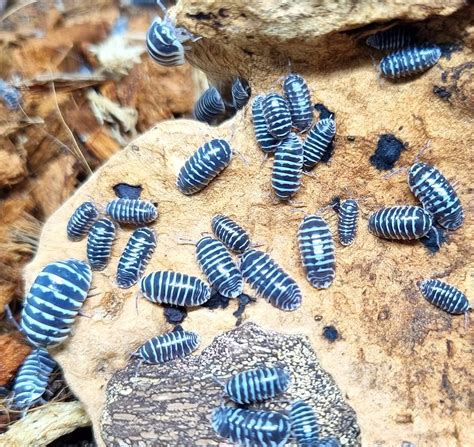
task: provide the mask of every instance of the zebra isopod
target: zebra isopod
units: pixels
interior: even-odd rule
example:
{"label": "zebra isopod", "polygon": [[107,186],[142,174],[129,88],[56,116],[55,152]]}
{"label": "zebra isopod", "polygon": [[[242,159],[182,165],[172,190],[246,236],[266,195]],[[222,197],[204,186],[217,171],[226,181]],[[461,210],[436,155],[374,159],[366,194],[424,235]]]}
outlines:
{"label": "zebra isopod", "polygon": [[443,227],[449,230],[455,230],[462,226],[464,219],[464,211],[461,203],[454,189],[450,183],[441,173],[437,168],[423,163],[415,163],[410,169],[408,175],[408,183],[410,188],[413,193],[420,201],[425,209],[432,214],[434,220]]}
{"label": "zebra isopod", "polygon": [[163,304],[168,304],[180,306],[199,306],[208,301],[211,295],[211,290],[205,282],[196,277],[182,273],[170,271],[153,272],[143,277],[140,283],[140,289],[146,299],[154,303]]}
{"label": "zebra isopod", "polygon": [[252,249],[245,251],[241,258],[241,271],[244,278],[257,293],[263,297],[276,307],[286,311],[293,311],[300,307],[302,299],[302,295],[298,285],[282,268],[265,253],[257,250]]}
{"label": "zebra isopod", "polygon": [[118,198],[109,202],[106,207],[106,214],[110,216],[115,222],[140,225],[154,221],[157,218],[158,214],[157,206],[150,201],[138,199]]}
{"label": "zebra isopod", "polygon": [[382,208],[371,215],[369,219],[369,230],[376,236],[387,239],[402,240],[410,240],[417,239],[428,233],[431,228],[433,223],[431,214],[420,207],[408,205],[406,206],[397,206]]}
{"label": "zebra isopod", "polygon": [[185,357],[197,349],[200,343],[200,338],[196,333],[182,330],[176,330],[166,334],[154,337],[147,341],[138,349],[137,353],[140,358],[147,363],[153,364],[164,363],[174,359]]}
{"label": "zebra isopod", "polygon": [[298,232],[298,238],[301,261],[306,274],[307,279],[314,288],[321,289],[328,288],[332,283],[335,277],[335,252],[334,241],[329,227],[326,221],[320,216],[313,214],[305,217],[300,225]]}
{"label": "zebra isopod", "polygon": [[276,93],[270,93],[264,97],[262,103],[262,109],[265,120],[266,121],[268,130],[273,137],[280,140],[284,139],[291,131],[292,125],[290,110],[286,99]]}
{"label": "zebra isopod", "polygon": [[13,395],[13,399],[12,403],[14,408],[24,410],[29,408],[42,400],[42,397],[45,392],[52,372],[56,366],[56,362],[51,358],[47,350],[43,348],[36,348],[28,355],[22,364],[15,378],[12,389]]}
{"label": "zebra isopod", "polygon": [[261,401],[272,398],[286,391],[290,385],[291,381],[289,374],[284,369],[277,367],[264,367],[256,369],[244,371],[234,375],[229,379],[225,385],[225,391],[228,397],[238,404],[248,404]]}
{"label": "zebra isopod", "polygon": [[110,220],[106,218],[98,220],[91,228],[88,238],[87,245],[87,258],[93,270],[102,270],[105,268],[109,261],[116,231],[114,223]]}
{"label": "zebra isopod", "polygon": [[70,333],[72,325],[87,296],[91,284],[92,274],[90,267],[84,262],[74,259],[68,259],[48,264],[38,275],[34,281],[27,295],[22,313],[21,326],[27,339],[33,346],[40,347],[54,346],[64,342]]}
{"label": "zebra isopod", "polygon": [[189,195],[199,192],[203,189],[229,165],[232,157],[232,150],[229,143],[223,139],[214,139],[199,147],[185,163],[179,172],[176,184],[178,189],[184,194]]}
{"label": "zebra isopod", "polygon": [[212,124],[224,114],[225,110],[225,105],[220,93],[215,87],[210,87],[201,94],[194,107],[194,115],[197,120],[205,123]]}
{"label": "zebra isopod", "polygon": [[297,74],[291,74],[284,79],[283,88],[289,107],[293,127],[300,131],[304,131],[310,127],[313,120],[313,106],[309,89],[307,84],[303,77]]}
{"label": "zebra isopod", "polygon": [[323,157],[328,149],[333,139],[336,132],[336,121],[332,118],[324,118],[314,125],[309,132],[303,144],[304,169],[308,170],[312,169]]}
{"label": "zebra isopod", "polygon": [[359,206],[356,200],[352,199],[348,199],[341,202],[338,213],[338,232],[339,240],[342,245],[347,246],[351,245],[354,241],[357,234],[358,221],[359,215]]}
{"label": "zebra isopod", "polygon": [[156,237],[154,231],[148,228],[144,227],[135,230],[130,237],[119,260],[117,270],[117,283],[120,288],[129,288],[136,283],[145,270],[152,255],[156,247]]}
{"label": "zebra isopod", "polygon": [[214,410],[212,417],[212,425],[215,432],[220,436],[236,444],[244,446],[279,447],[285,445],[291,433],[290,423],[288,417],[277,412],[249,410],[222,406]]}
{"label": "zebra isopod", "polygon": [[255,135],[257,142],[264,153],[271,153],[275,151],[276,147],[280,144],[280,140],[276,138],[272,135],[268,129],[267,123],[263,114],[262,104],[264,97],[263,95],[257,95],[254,99],[252,103],[252,118]]}
{"label": "zebra isopod", "polygon": [[454,286],[436,279],[427,279],[420,282],[419,285],[420,290],[423,295],[430,303],[451,314],[461,314],[465,313],[471,308],[465,294],[460,290]]}
{"label": "zebra isopod", "polygon": [[405,26],[395,26],[391,28],[383,31],[380,31],[366,38],[366,43],[367,45],[379,50],[398,50],[410,45],[414,42],[414,31],[412,28]]}
{"label": "zebra isopod", "polygon": [[74,211],[68,222],[67,227],[67,235],[70,240],[74,241],[78,241],[82,239],[88,232],[91,227],[97,218],[99,213],[95,205],[91,202],[84,202]]}
{"label": "zebra isopod", "polygon": [[277,197],[282,200],[287,200],[294,196],[301,186],[301,182],[303,163],[303,147],[300,138],[292,131],[285,140],[280,144],[276,150],[274,159],[272,175],[272,187]]}
{"label": "zebra isopod", "polygon": [[232,257],[222,242],[211,237],[202,237],[196,245],[196,255],[198,263],[206,276],[210,284],[223,296],[230,298],[235,298],[239,296],[243,293],[243,280],[242,275]]}
{"label": "zebra isopod", "polygon": [[411,46],[400,50],[394,53],[388,55],[383,58],[380,63],[380,72],[386,77],[393,79],[397,79],[409,76],[423,72],[427,70],[436,64],[441,56],[441,50],[439,46],[434,44],[424,44],[417,46]]}
{"label": "zebra isopod", "polygon": [[315,411],[309,404],[302,400],[292,402],[289,413],[291,428],[293,436],[296,441],[298,446],[305,447],[312,447],[318,445],[319,437],[319,428]]}
{"label": "zebra isopod", "polygon": [[250,98],[251,91],[248,82],[242,78],[238,77],[233,80],[231,88],[232,99],[232,103],[235,109],[238,110],[242,109],[246,105]]}
{"label": "zebra isopod", "polygon": [[250,247],[251,243],[248,233],[237,223],[228,217],[220,214],[213,217],[211,224],[212,230],[215,236],[230,250],[237,253],[242,253]]}

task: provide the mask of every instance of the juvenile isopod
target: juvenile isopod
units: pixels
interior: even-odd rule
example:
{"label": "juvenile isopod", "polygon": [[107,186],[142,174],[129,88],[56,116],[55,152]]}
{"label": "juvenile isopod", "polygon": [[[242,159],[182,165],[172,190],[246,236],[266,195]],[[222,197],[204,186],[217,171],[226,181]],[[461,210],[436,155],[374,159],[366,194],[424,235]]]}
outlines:
{"label": "juvenile isopod", "polygon": [[284,79],[283,88],[289,107],[293,127],[300,131],[304,131],[311,126],[313,119],[313,106],[309,89],[307,84],[304,78],[297,74],[290,74]]}
{"label": "juvenile isopod", "polygon": [[461,314],[465,313],[471,308],[465,294],[456,287],[436,279],[427,279],[420,282],[419,285],[420,290],[424,297],[432,304],[451,314]]}
{"label": "juvenile isopod", "polygon": [[95,205],[91,202],[84,202],[74,211],[68,222],[67,227],[67,235],[70,240],[74,241],[78,241],[82,239],[88,232],[91,227],[97,218],[99,213]]}
{"label": "juvenile isopod", "polygon": [[308,170],[312,169],[323,157],[328,149],[333,139],[336,132],[336,121],[331,117],[321,120],[311,128],[303,144],[304,169]]}
{"label": "juvenile isopod", "polygon": [[273,137],[280,140],[284,139],[291,131],[292,125],[291,116],[289,106],[285,98],[276,93],[270,93],[264,97],[262,101],[262,108],[264,117],[267,124],[268,130]]}
{"label": "juvenile isopod", "polygon": [[410,45],[414,42],[414,30],[407,26],[395,26],[387,30],[381,31],[367,37],[366,42],[367,45],[379,50],[398,50]]}
{"label": "juvenile isopod", "polygon": [[358,221],[359,215],[359,206],[356,200],[352,199],[348,199],[341,202],[338,213],[338,230],[339,240],[343,246],[347,246],[351,245],[354,241],[357,234]]}
{"label": "juvenile isopod", "polygon": [[212,230],[214,234],[228,249],[237,253],[242,253],[250,247],[251,243],[249,235],[238,223],[226,216],[220,214],[213,217],[211,224]]}
{"label": "juvenile isopod", "polygon": [[115,238],[115,226],[113,222],[106,218],[98,220],[91,228],[89,234],[87,244],[87,258],[93,270],[103,270],[109,262],[113,243]]}
{"label": "juvenile isopod", "polygon": [[225,105],[220,93],[215,87],[210,87],[201,94],[194,107],[194,115],[197,120],[205,123],[212,124],[225,113]]}
{"label": "juvenile isopod", "polygon": [[269,131],[267,123],[263,114],[263,110],[262,106],[264,95],[257,95],[254,99],[252,103],[252,118],[255,135],[257,142],[264,153],[271,153],[275,151],[276,147],[280,144],[280,140],[274,137]]}
{"label": "juvenile isopod", "polygon": [[140,225],[154,221],[158,216],[157,206],[150,201],[138,199],[118,198],[109,202],[106,207],[106,214],[110,216],[115,222]]}

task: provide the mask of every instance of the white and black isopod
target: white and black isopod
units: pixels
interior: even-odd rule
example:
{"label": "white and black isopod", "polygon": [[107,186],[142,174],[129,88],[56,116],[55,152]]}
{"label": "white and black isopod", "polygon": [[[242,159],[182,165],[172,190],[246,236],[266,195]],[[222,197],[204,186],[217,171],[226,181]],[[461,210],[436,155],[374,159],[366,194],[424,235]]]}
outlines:
{"label": "white and black isopod", "polygon": [[113,243],[115,239],[115,226],[113,222],[106,218],[98,220],[91,228],[88,238],[87,245],[87,258],[93,270],[103,270],[108,264],[110,257]]}
{"label": "white and black isopod", "polygon": [[220,214],[213,217],[211,224],[212,230],[215,236],[230,250],[237,253],[242,253],[250,247],[251,243],[249,235],[240,225],[228,217]]}
{"label": "white and black isopod", "polygon": [[324,118],[314,125],[309,132],[303,144],[304,169],[308,170],[312,169],[323,157],[333,139],[336,132],[336,121],[331,117],[329,118]]}
{"label": "white and black isopod", "polygon": [[198,148],[193,154],[185,163],[179,172],[176,184],[179,191],[186,195],[190,195],[198,192],[203,189],[229,165],[232,157],[232,150],[230,144],[225,139],[213,139]]}
{"label": "white and black isopod", "polygon": [[359,215],[359,206],[356,200],[352,199],[348,199],[341,202],[339,207],[338,224],[338,232],[339,240],[342,245],[347,246],[351,245],[354,241],[357,234],[358,221]]}
{"label": "white and black isopod", "polygon": [[272,135],[268,129],[267,123],[263,114],[263,110],[262,106],[264,95],[258,95],[253,99],[252,106],[252,118],[255,135],[257,141],[261,149],[265,153],[273,153],[278,145],[280,144],[280,140],[276,138]]}
{"label": "white and black isopod", "polygon": [[199,306],[208,301],[211,295],[211,290],[207,284],[197,277],[178,272],[168,271],[153,272],[143,277],[140,283],[140,289],[146,299],[154,303],[163,304],[168,304],[180,306]]}
{"label": "white and black isopod", "polygon": [[84,202],[76,209],[70,218],[67,225],[67,235],[70,240],[74,241],[78,241],[82,239],[88,232],[91,227],[97,218],[99,213],[95,205],[91,202]]}
{"label": "white and black isopod", "polygon": [[464,213],[462,205],[453,187],[437,168],[423,163],[416,163],[410,167],[408,175],[408,183],[411,190],[420,201],[425,209],[432,214],[435,221],[448,230],[456,230],[464,223]]}
{"label": "white and black isopod", "polygon": [[212,417],[212,425],[215,432],[220,436],[231,441],[231,442],[242,446],[279,447],[285,445],[291,433],[291,429],[289,420],[287,416],[277,412],[248,410],[244,409],[223,406],[214,410]]}
{"label": "white and black isopod", "polygon": [[106,214],[110,216],[115,221],[121,223],[140,225],[154,221],[157,218],[158,214],[157,206],[150,201],[138,199],[118,198],[109,202],[106,207]]}
{"label": "white and black isopod", "polygon": [[329,227],[325,220],[320,216],[312,214],[305,217],[300,225],[298,232],[298,238],[301,260],[307,279],[314,288],[321,289],[328,288],[332,283],[335,277],[335,252],[334,241]]}
{"label": "white and black isopod", "polygon": [[156,237],[154,231],[145,227],[136,229],[132,234],[119,260],[117,271],[117,283],[120,288],[129,288],[136,283],[145,270],[152,255],[156,247]]}
{"label": "white and black isopod", "polygon": [[304,78],[297,74],[291,74],[285,78],[283,84],[283,90],[287,99],[291,116],[293,127],[302,132],[309,128],[311,126],[313,119],[313,106],[309,89],[307,84]]}
{"label": "white and black isopod", "polygon": [[194,115],[197,120],[204,123],[212,124],[225,113],[225,105],[220,93],[215,87],[210,87],[201,94],[194,107]]}
{"label": "white and black isopod", "polygon": [[280,140],[284,139],[291,131],[292,125],[291,116],[289,106],[285,98],[276,93],[270,93],[264,97],[262,103],[262,109],[265,120],[266,121],[268,130],[273,137]]}
{"label": "white and black isopod", "polygon": [[297,443],[297,445],[303,447],[318,446],[319,434],[319,427],[314,409],[309,404],[302,400],[298,400],[291,403],[289,414],[291,425],[292,433]]}
{"label": "white and black isopod", "polygon": [[378,237],[396,240],[409,240],[418,239],[427,234],[431,228],[433,223],[431,214],[426,211],[422,208],[417,206],[405,205],[407,206],[396,206],[383,208],[375,212],[370,216],[368,225],[371,232]]}
{"label": "white and black isopod", "polygon": [[380,31],[366,38],[366,43],[367,45],[379,50],[397,50],[405,47],[413,43],[414,39],[414,30],[406,26],[395,26],[391,28],[383,31]]}
{"label": "white and black isopod", "polygon": [[196,253],[197,261],[209,282],[222,296],[230,298],[235,298],[239,296],[243,293],[243,281],[242,274],[223,243],[211,237],[206,236],[200,239],[196,245]]}
{"label": "white and black isopod", "polygon": [[238,110],[242,109],[247,103],[249,101],[251,92],[250,87],[247,81],[242,78],[238,77],[233,80],[231,88],[232,100],[232,104],[235,109]]}
{"label": "white and black isopod", "polygon": [[408,47],[386,56],[380,61],[380,72],[386,77],[396,79],[409,76],[423,72],[427,70],[436,64],[441,56],[441,50],[439,46],[434,44],[423,44],[421,45]]}
{"label": "white and black isopod", "polygon": [[12,389],[13,395],[12,407],[22,410],[26,410],[37,403],[42,401],[42,397],[46,390],[49,380],[51,372],[55,369],[56,363],[50,356],[47,350],[43,348],[36,348],[27,356],[20,368],[15,378]]}
{"label": "white and black isopod", "polygon": [[419,285],[420,290],[425,298],[432,304],[449,313],[454,314],[461,314],[465,313],[471,308],[465,294],[456,287],[436,279],[427,279],[420,282]]}
{"label": "white and black isopod", "polygon": [[282,310],[289,311],[293,311],[300,307],[302,299],[301,290],[295,281],[274,261],[266,253],[252,249],[244,252],[241,258],[240,268],[244,278],[256,292],[276,307]]}
{"label": "white and black isopod", "polygon": [[147,363],[153,364],[164,363],[177,358],[181,358],[185,357],[197,349],[200,342],[199,336],[193,332],[181,330],[176,330],[166,334],[154,337],[147,341],[138,349],[137,353],[140,358]]}
{"label": "white and black isopod", "polygon": [[48,264],[38,275],[32,285],[25,301],[20,325],[28,341],[33,345],[39,347],[55,346],[65,341],[71,331],[71,327],[85,300],[91,285],[92,275],[90,267],[84,262],[74,259],[69,259]]}

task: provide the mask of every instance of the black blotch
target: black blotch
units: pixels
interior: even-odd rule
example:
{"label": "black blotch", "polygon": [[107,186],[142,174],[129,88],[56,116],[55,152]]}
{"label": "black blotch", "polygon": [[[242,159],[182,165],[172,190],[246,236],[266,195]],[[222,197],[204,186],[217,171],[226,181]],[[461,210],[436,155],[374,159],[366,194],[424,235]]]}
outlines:
{"label": "black blotch", "polygon": [[335,113],[329,110],[325,105],[321,103],[318,103],[314,105],[315,110],[318,111],[320,116],[318,117],[321,119],[331,118],[335,119]]}
{"label": "black blotch", "polygon": [[252,303],[256,302],[256,299],[246,294],[241,294],[238,298],[239,304],[238,309],[232,314],[237,318],[236,325],[237,326],[239,326],[242,322],[242,316],[245,310],[246,306]]}
{"label": "black blotch", "polygon": [[229,15],[227,11],[228,10],[224,8],[220,8],[218,11],[218,15],[223,18],[229,17]]}
{"label": "black blotch", "polygon": [[438,45],[441,51],[441,56],[446,58],[447,60],[451,60],[452,53],[457,52],[462,50],[463,46],[461,43],[457,42],[458,43],[454,43],[438,44]]}
{"label": "black blotch", "polygon": [[350,135],[346,137],[347,141],[352,142],[353,142],[357,139],[355,138],[357,137]]}
{"label": "black blotch", "polygon": [[434,85],[436,86],[433,86],[433,93],[440,97],[442,99],[447,101],[451,96],[452,94],[446,87],[438,86]]}
{"label": "black blotch", "polygon": [[119,183],[112,187],[116,196],[120,198],[133,199],[138,199],[140,196],[143,189],[142,185],[130,185],[126,183]]}
{"label": "black blotch", "polygon": [[225,297],[219,293],[216,289],[212,289],[212,291],[210,299],[203,304],[202,303],[202,307],[208,308],[211,309],[223,308],[227,308],[229,304],[231,298]]}
{"label": "black blotch", "polygon": [[187,13],[186,15],[191,18],[193,18],[197,20],[212,20],[216,18],[218,16],[214,15],[216,14],[210,13],[198,12],[200,13],[194,14]]}
{"label": "black blotch", "polygon": [[340,197],[336,196],[331,199],[330,205],[332,208],[336,213],[339,213],[340,209],[340,205],[341,201]]}
{"label": "black blotch", "polygon": [[47,445],[50,447],[70,447],[89,446],[94,445],[94,438],[92,430],[92,427],[83,427],[75,430],[56,439]]}
{"label": "black blotch", "polygon": [[253,56],[254,54],[255,53],[247,49],[243,48],[242,51],[246,54],[250,56]]}
{"label": "black blotch", "polygon": [[381,134],[379,139],[375,153],[370,158],[370,162],[377,170],[388,170],[392,169],[399,158],[402,150],[406,149],[405,145],[402,141],[398,139],[392,134]]}
{"label": "black blotch", "polygon": [[463,73],[465,71],[469,71],[473,69],[474,67],[474,61],[470,61],[463,64],[462,64],[455,69],[453,71],[451,76],[453,80],[458,81]]}
{"label": "black blotch", "polygon": [[329,342],[333,342],[335,341],[339,338],[339,334],[337,330],[334,326],[330,325],[323,328],[323,337],[327,339]]}
{"label": "black blotch", "polygon": [[435,224],[434,224],[430,230],[426,235],[419,239],[422,244],[432,253],[438,252],[443,244],[449,240],[443,228]]}
{"label": "black blotch", "polygon": [[442,82],[446,83],[447,81],[448,73],[446,72],[442,72],[441,77]]}
{"label": "black blotch", "polygon": [[187,311],[185,307],[169,305],[170,306],[164,306],[164,314],[166,321],[170,324],[177,325],[183,322],[184,320],[187,316]]}

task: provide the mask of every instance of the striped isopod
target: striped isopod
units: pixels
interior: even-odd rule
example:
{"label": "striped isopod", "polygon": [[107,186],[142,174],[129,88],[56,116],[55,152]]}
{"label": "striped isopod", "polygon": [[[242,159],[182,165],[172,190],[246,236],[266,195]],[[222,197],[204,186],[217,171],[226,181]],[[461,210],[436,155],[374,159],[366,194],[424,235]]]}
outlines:
{"label": "striped isopod", "polygon": [[427,279],[419,282],[419,287],[423,295],[429,302],[447,312],[453,314],[462,314],[467,312],[471,308],[465,294],[456,287],[436,279]]}
{"label": "striped isopod", "polygon": [[414,39],[414,33],[412,28],[405,26],[395,26],[391,28],[383,31],[380,31],[366,38],[366,44],[369,46],[379,50],[396,50],[401,49],[413,43]]}
{"label": "striped isopod", "polygon": [[338,226],[338,231],[339,239],[342,245],[347,246],[351,245],[353,243],[357,233],[358,220],[359,214],[359,206],[356,200],[352,199],[348,199],[341,202],[339,207]]}
{"label": "striped isopod", "polygon": [[210,87],[205,91],[201,94],[194,107],[194,116],[198,121],[203,122],[210,124],[214,123],[214,122],[224,114],[225,110],[225,105],[221,96],[218,90],[214,87]]}
{"label": "striped isopod", "polygon": [[441,55],[441,50],[439,46],[434,44],[425,44],[417,46],[411,46],[400,50],[394,53],[388,55],[383,58],[380,63],[380,70],[383,75],[389,78],[396,79],[412,75],[426,71],[437,63]]}
{"label": "striped isopod", "polygon": [[196,254],[197,260],[202,270],[207,277],[210,284],[223,296],[230,298],[235,298],[239,296],[243,293],[243,280],[242,275],[227,249],[222,242],[211,237],[203,237],[196,245]]}
{"label": "striped isopod", "polygon": [[326,221],[318,215],[313,214],[305,217],[299,227],[298,234],[298,238],[301,261],[305,270],[307,279],[314,288],[321,289],[328,288],[332,283],[335,277],[335,250],[333,238],[329,227]]}
{"label": "striped isopod", "polygon": [[28,341],[33,345],[39,347],[55,346],[65,341],[71,331],[71,327],[87,296],[91,284],[92,274],[90,267],[84,262],[74,259],[68,259],[48,264],[38,275],[32,285],[25,301],[22,313],[21,327]]}
{"label": "striped isopod", "polygon": [[326,118],[321,120],[311,128],[303,144],[303,148],[304,168],[307,170],[311,169],[322,159],[329,147],[333,139],[336,132],[336,121],[332,118]]}
{"label": "striped isopod", "polygon": [[254,98],[252,105],[252,119],[254,127],[255,136],[258,143],[263,152],[268,153],[274,152],[276,148],[280,143],[279,139],[277,139],[269,132],[268,128],[267,123],[263,114],[262,104],[264,97],[263,95],[259,95]]}
{"label": "striped isopod", "polygon": [[91,202],[84,202],[76,209],[70,218],[67,225],[67,235],[70,240],[74,241],[78,241],[82,239],[88,232],[91,227],[97,218],[99,213],[95,205]]}
{"label": "striped isopod", "polygon": [[189,195],[199,192],[203,189],[229,165],[232,157],[232,150],[229,143],[223,139],[212,139],[197,149],[189,159],[185,163],[179,172],[176,184],[178,189],[184,194]]}
{"label": "striped isopod", "polygon": [[302,299],[302,295],[299,287],[296,282],[273,261],[266,253],[253,249],[247,251],[242,255],[240,268],[244,278],[256,291],[273,305],[285,311],[293,311],[300,307]]}
{"label": "striped isopod", "polygon": [[139,225],[151,222],[157,219],[158,213],[157,206],[150,201],[138,199],[118,198],[109,202],[106,207],[106,214],[110,216],[115,221],[121,223],[134,224]]}
{"label": "striped isopod", "polygon": [[11,85],[0,79],[0,98],[8,109],[13,110],[18,109],[21,103],[22,96],[19,90]]}
{"label": "striped isopod", "polygon": [[236,374],[229,379],[225,385],[225,392],[233,401],[239,404],[248,404],[272,398],[286,391],[290,385],[291,381],[289,374],[283,369],[278,367],[265,367],[246,371]]}
{"label": "striped isopod", "polygon": [[152,255],[156,247],[156,237],[154,231],[145,227],[136,229],[132,234],[119,260],[117,270],[117,283],[120,288],[129,288],[136,283],[145,270]]}
{"label": "striped isopod", "polygon": [[313,106],[309,89],[306,82],[303,77],[297,74],[291,74],[285,78],[283,85],[283,90],[287,99],[291,116],[293,127],[300,131],[304,131],[311,126],[313,119]]}
{"label": "striped isopod", "polygon": [[247,103],[249,101],[251,92],[250,87],[247,81],[242,78],[238,77],[233,80],[231,88],[232,99],[232,103],[235,109],[238,110],[242,109]]}
{"label": "striped isopod", "polygon": [[371,215],[369,219],[369,230],[376,236],[387,239],[406,240],[418,239],[428,233],[432,226],[432,216],[421,207],[408,205],[406,206],[397,206],[382,208]]}
{"label": "striped isopod", "polygon": [[241,226],[227,216],[221,215],[217,215],[212,218],[211,224],[212,230],[215,236],[229,249],[237,253],[242,253],[249,248],[251,244],[249,235]]}
{"label": "striped isopod", "polygon": [[248,410],[243,409],[223,406],[215,409],[212,415],[212,425],[215,432],[221,437],[241,446],[278,447],[285,445],[291,433],[290,423],[288,417],[278,412]]}
{"label": "striped isopod", "polygon": [[143,344],[137,351],[138,356],[147,363],[155,364],[160,363],[164,363],[177,358],[181,358],[185,357],[194,351],[199,346],[200,340],[199,336],[193,332],[181,330],[176,330],[166,334],[154,337]]}
{"label": "striped isopod", "polygon": [[183,65],[185,62],[183,42],[192,39],[192,35],[184,29],[174,26],[166,15],[164,18],[156,17],[152,23],[147,33],[146,40],[146,45],[149,55],[159,64],[165,66],[174,66]]}
{"label": "striped isopod", "polygon": [[464,220],[464,213],[462,205],[454,189],[450,183],[441,173],[437,168],[423,163],[416,163],[409,169],[408,179],[408,183],[411,190],[420,201],[425,209],[431,213],[435,221],[448,230],[455,230],[463,224]]}
{"label": "striped isopod", "polygon": [[290,411],[289,414],[292,432],[298,446],[305,447],[314,447],[319,439],[319,428],[316,415],[314,409],[309,404],[302,400],[298,400],[291,403]]}
{"label": "striped isopod", "polygon": [[180,306],[199,306],[208,301],[211,295],[211,290],[207,284],[199,278],[189,275],[177,272],[169,271],[153,272],[143,277],[140,283],[140,290],[149,301],[161,304],[168,304]]}
{"label": "striped isopod", "polygon": [[51,372],[55,369],[56,363],[50,356],[47,350],[43,348],[36,348],[27,356],[20,368],[15,378],[12,389],[13,395],[13,405],[15,408],[25,410],[42,400],[42,397],[46,390],[49,380]]}
{"label": "striped isopod", "polygon": [[103,270],[108,263],[111,253],[112,247],[115,237],[115,231],[116,231],[114,223],[110,220],[106,218],[101,218],[91,228],[88,238],[87,245],[87,258],[93,270]]}
{"label": "striped isopod", "polygon": [[263,98],[262,105],[262,109],[265,120],[266,121],[268,130],[273,137],[282,140],[290,133],[292,126],[291,116],[288,101],[280,95],[276,93],[270,93]]}
{"label": "striped isopod", "polygon": [[284,200],[290,199],[300,189],[303,164],[303,147],[299,136],[292,131],[285,140],[280,144],[276,150],[274,160],[272,174],[272,186],[275,193],[278,198]]}

